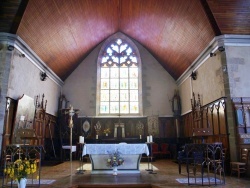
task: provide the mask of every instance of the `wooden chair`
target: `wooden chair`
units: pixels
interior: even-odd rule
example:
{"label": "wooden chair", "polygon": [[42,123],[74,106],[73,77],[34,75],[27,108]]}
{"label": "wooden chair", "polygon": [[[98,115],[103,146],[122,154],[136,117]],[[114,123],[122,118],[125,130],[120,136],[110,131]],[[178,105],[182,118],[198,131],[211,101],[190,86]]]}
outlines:
{"label": "wooden chair", "polygon": [[181,166],[183,163],[186,164],[186,161],[187,157],[185,152],[184,151],[180,151],[179,150],[177,159],[178,161],[178,170],[180,175],[181,173]]}
{"label": "wooden chair", "polygon": [[211,158],[210,159],[208,163],[207,164],[208,176],[210,172],[210,167],[214,172],[215,173],[219,173],[219,179],[220,183],[226,182],[225,181],[225,161],[227,153],[227,148],[222,148],[224,149],[220,149],[216,150],[216,151],[215,155]]}
{"label": "wooden chair", "polygon": [[159,149],[159,145],[157,143],[153,143],[152,146],[152,154],[154,158],[156,158],[160,156],[161,155],[161,151]]}
{"label": "wooden chair", "polygon": [[165,143],[161,143],[160,148],[161,146],[161,155],[165,156],[169,156],[171,159],[171,155],[172,156],[170,151],[169,150],[169,144]]}
{"label": "wooden chair", "polygon": [[238,175],[238,178],[240,178],[240,174],[242,174],[246,173],[247,169],[248,162],[249,150],[247,149],[240,149],[240,161],[238,162],[230,162],[231,172],[231,176],[235,171]]}

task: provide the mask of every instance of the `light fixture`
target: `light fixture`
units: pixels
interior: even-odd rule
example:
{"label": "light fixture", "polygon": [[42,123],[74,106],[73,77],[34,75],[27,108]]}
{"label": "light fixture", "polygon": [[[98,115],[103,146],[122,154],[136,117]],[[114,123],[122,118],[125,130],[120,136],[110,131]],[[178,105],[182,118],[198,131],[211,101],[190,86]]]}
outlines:
{"label": "light fixture", "polygon": [[222,70],[225,74],[227,71],[227,66],[225,65],[222,66]]}
{"label": "light fixture", "polygon": [[210,55],[210,57],[216,56],[216,54],[211,52]]}
{"label": "light fixture", "polygon": [[218,47],[218,50],[221,52],[225,51],[225,48],[223,46],[219,46],[221,47]]}
{"label": "light fixture", "polygon": [[197,72],[196,71],[191,73],[191,78],[194,80],[198,79],[197,78]]}
{"label": "light fixture", "polygon": [[20,57],[24,58],[25,56],[26,55],[22,53],[18,55],[20,56],[18,57]]}
{"label": "light fixture", "polygon": [[48,76],[47,76],[46,72],[42,72],[41,70],[40,75],[40,79],[41,81],[45,81],[46,80]]}
{"label": "light fixture", "polygon": [[14,46],[12,45],[8,45],[8,49],[9,51],[13,51],[14,50]]}

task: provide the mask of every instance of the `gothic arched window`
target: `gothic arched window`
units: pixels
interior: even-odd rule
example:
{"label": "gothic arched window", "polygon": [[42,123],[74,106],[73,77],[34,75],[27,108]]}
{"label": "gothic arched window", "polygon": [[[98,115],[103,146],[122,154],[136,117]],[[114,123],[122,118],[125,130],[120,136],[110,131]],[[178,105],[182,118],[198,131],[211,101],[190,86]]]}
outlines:
{"label": "gothic arched window", "polygon": [[113,38],[109,39],[103,46],[99,54],[98,60],[97,73],[97,115],[119,115],[123,116],[130,115],[142,115],[141,88],[141,66],[139,52],[137,48],[132,41],[124,39],[124,35],[123,37]]}

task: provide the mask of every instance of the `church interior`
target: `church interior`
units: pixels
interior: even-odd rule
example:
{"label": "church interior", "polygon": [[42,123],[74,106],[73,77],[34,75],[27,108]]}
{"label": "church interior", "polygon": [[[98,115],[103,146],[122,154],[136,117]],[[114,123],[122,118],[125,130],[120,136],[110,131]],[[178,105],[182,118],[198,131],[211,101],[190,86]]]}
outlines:
{"label": "church interior", "polygon": [[[0,5],[0,165],[0,182],[3,187],[15,187],[21,183],[18,179],[25,178],[27,187],[144,187],[152,188],[198,186],[248,187],[250,183],[250,86],[249,78],[250,62],[250,0],[84,0],[1,0]],[[29,170],[20,171],[18,161],[28,166]]]}

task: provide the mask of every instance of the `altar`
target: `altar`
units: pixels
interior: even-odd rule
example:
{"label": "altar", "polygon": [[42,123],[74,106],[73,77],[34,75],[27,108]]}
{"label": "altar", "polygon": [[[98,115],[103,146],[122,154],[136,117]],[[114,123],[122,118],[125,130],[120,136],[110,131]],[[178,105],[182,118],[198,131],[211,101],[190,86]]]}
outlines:
{"label": "altar", "polygon": [[89,154],[89,157],[91,161],[92,170],[91,174],[109,174],[113,173],[112,168],[107,167],[107,160],[109,157],[109,153],[116,152],[114,151],[119,151],[124,159],[124,164],[120,166],[118,166],[118,173],[140,173],[140,162],[142,154],[146,154],[148,157],[149,153],[149,152],[147,144],[131,144],[122,143],[118,144],[85,144],[83,147],[83,151],[82,156]]}

